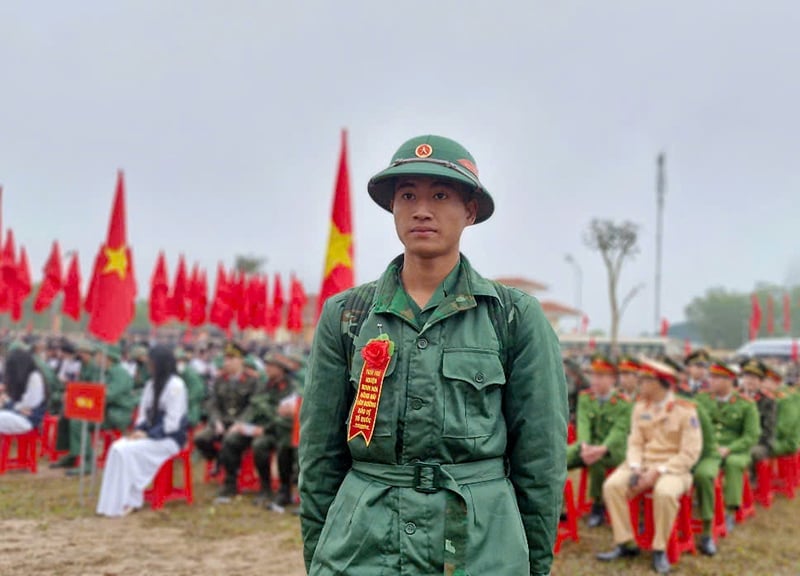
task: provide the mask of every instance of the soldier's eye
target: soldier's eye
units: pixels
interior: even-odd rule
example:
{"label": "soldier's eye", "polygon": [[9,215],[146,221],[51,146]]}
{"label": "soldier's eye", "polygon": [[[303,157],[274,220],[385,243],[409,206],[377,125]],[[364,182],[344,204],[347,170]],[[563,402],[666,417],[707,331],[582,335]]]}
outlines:
{"label": "soldier's eye", "polygon": [[414,199],[414,194],[410,192],[405,192],[401,194],[401,198],[405,200],[410,200]]}

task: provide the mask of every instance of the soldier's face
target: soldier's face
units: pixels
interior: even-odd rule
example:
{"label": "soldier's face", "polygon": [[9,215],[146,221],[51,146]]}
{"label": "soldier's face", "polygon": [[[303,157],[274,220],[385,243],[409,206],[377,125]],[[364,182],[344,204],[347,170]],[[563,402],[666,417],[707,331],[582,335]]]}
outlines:
{"label": "soldier's face", "polygon": [[269,381],[275,381],[283,379],[285,375],[284,371],[281,367],[276,365],[272,363],[267,363],[265,368]]}
{"label": "soldier's face", "polygon": [[733,385],[733,380],[723,376],[715,375],[711,375],[709,379],[709,387],[712,394],[723,396],[728,394],[731,390]]}
{"label": "soldier's face", "polygon": [[397,234],[409,254],[424,258],[434,258],[458,252],[461,234],[466,226],[474,223],[477,211],[477,203],[474,199],[467,201],[460,185],[447,180],[418,176],[410,176],[397,179],[392,207]]}
{"label": "soldier's face", "polygon": [[639,395],[646,400],[653,399],[657,394],[658,389],[662,387],[657,379],[650,376],[641,376],[639,379]]}
{"label": "soldier's face", "polygon": [[621,372],[620,375],[620,387],[627,393],[631,393],[635,392],[638,386],[638,381],[639,379],[637,373],[627,372]]}
{"label": "soldier's face", "polygon": [[688,370],[690,379],[696,381],[702,381],[707,379],[707,370],[704,365],[695,363],[688,366]]}
{"label": "soldier's face", "polygon": [[241,357],[230,355],[232,356],[225,356],[223,366],[226,374],[238,374],[242,371],[243,365],[243,361]]}
{"label": "soldier's face", "polygon": [[610,392],[614,385],[616,378],[614,374],[599,372],[592,372],[590,376],[590,382],[593,392],[600,396],[605,396]]}
{"label": "soldier's face", "polygon": [[760,386],[761,380],[757,377],[751,374],[743,374],[740,378],[740,384],[746,393],[750,394],[754,394],[760,390]]}

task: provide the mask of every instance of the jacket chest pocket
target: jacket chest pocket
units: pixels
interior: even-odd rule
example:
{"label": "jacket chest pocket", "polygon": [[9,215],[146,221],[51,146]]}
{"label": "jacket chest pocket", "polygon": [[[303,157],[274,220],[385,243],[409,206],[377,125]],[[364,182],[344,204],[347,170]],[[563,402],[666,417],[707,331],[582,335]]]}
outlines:
{"label": "jacket chest pocket", "polygon": [[[398,360],[398,354],[396,350],[384,374],[384,379],[380,387],[380,392],[377,401],[377,409],[374,428],[373,437],[391,437],[396,427],[397,418],[396,409],[397,404],[396,397],[397,393],[395,381],[393,377]],[[358,394],[361,375],[364,365],[364,360],[360,354],[363,347],[354,351],[350,375],[350,381],[353,399],[346,423],[348,430],[352,413],[352,404],[354,404]]]}
{"label": "jacket chest pocket", "polygon": [[488,436],[495,432],[502,414],[502,402],[503,390],[506,380],[502,364],[497,351],[480,349],[453,349],[444,351],[442,367],[444,400],[443,436],[454,438],[474,438]]}

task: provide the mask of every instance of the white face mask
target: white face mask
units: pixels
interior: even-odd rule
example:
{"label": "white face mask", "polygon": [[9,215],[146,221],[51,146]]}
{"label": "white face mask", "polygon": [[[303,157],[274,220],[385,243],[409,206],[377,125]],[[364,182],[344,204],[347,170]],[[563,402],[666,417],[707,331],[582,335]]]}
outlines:
{"label": "white face mask", "polygon": [[182,361],[177,363],[177,370],[178,372],[182,372],[185,370],[186,366],[186,362]]}

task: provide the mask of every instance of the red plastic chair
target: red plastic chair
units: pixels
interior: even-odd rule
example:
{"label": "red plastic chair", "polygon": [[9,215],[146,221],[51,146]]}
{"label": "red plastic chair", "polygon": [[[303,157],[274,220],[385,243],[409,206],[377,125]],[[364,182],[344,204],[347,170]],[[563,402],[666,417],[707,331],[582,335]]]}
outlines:
{"label": "red plastic chair", "polygon": [[765,508],[770,508],[774,498],[774,483],[773,472],[775,465],[774,459],[765,459],[757,462],[755,468],[757,485],[754,494],[755,499],[758,504]]}
{"label": "red plastic chair", "polygon": [[[669,537],[666,551],[669,562],[673,564],[677,563],[683,553],[696,554],[696,549],[691,516],[692,508],[691,489],[681,496],[679,512]],[[629,501],[629,512],[636,542],[639,547],[644,550],[651,550],[654,536],[654,517],[652,499],[652,490],[648,490]],[[644,513],[644,522],[641,526],[639,521],[642,508]]]}
{"label": "red plastic chair", "polygon": [[[582,467],[578,491],[578,500],[576,508],[580,518],[591,512],[592,506],[592,502],[588,497],[588,486],[589,482],[588,477],[588,467]],[[605,478],[607,478],[614,472],[615,468],[609,468],[605,474]],[[609,518],[606,512],[606,521],[609,522]]]}
{"label": "red plastic chair", "polygon": [[[248,491],[256,491],[260,490],[260,479],[255,468],[252,448],[247,448],[243,454],[237,478],[237,489],[240,493]],[[204,483],[208,483],[214,480],[219,484],[223,484],[226,474],[224,467],[221,467],[219,473],[212,478],[211,472],[213,467],[212,461],[207,461],[204,476]],[[277,490],[276,482],[277,478],[272,478],[272,489]]]}
{"label": "red plastic chair", "polygon": [[561,548],[562,542],[566,540],[571,540],[577,543],[579,542],[578,523],[578,516],[577,509],[575,504],[573,484],[571,480],[567,478],[564,489],[565,519],[559,522],[556,542],[554,548],[554,554],[558,554]]}
{"label": "red plastic chair", "polygon": [[750,517],[755,515],[755,501],[747,469],[743,474],[743,487],[742,504],[736,512],[735,519],[737,524],[743,522]]}
{"label": "red plastic chair", "polygon": [[[712,537],[716,540],[727,536],[727,527],[725,519],[725,510],[724,499],[722,491],[722,484],[721,475],[715,479],[714,490],[715,495],[714,502],[714,516],[712,522]],[[693,519],[692,522],[693,533],[698,534],[702,533],[703,527],[702,519]]]}
{"label": "red plastic chair", "polygon": [[[13,470],[28,470],[33,473],[37,473],[37,443],[39,439],[39,435],[36,429],[31,430],[31,431],[19,434],[8,434],[0,435],[0,474]],[[12,451],[12,444],[16,443],[16,450],[14,456],[11,455]]]}
{"label": "red plastic chair", "polygon": [[[193,445],[193,436],[190,430],[189,438],[181,451],[164,463],[157,473],[150,488],[145,491],[144,500],[151,504],[152,509],[157,510],[163,508],[165,503],[178,500],[185,500],[190,506],[193,502],[193,491],[191,457]],[[183,479],[182,486],[176,486],[174,480],[174,466],[176,462],[182,462]]]}
{"label": "red plastic chair", "polygon": [[64,455],[68,454],[68,450],[58,451],[56,448],[59,417],[51,414],[46,414],[43,419],[41,437],[40,456],[48,458],[50,462],[54,462]]}
{"label": "red plastic chair", "polygon": [[798,484],[798,471],[797,458],[792,454],[787,456],[780,456],[774,459],[777,470],[777,475],[773,477],[771,486],[774,491],[783,495],[789,499],[794,499],[795,495],[795,490]]}
{"label": "red plastic chair", "polygon": [[103,468],[106,461],[111,444],[122,437],[122,431],[111,429],[101,429],[98,434],[103,445],[103,449],[97,460],[97,468]]}

